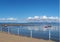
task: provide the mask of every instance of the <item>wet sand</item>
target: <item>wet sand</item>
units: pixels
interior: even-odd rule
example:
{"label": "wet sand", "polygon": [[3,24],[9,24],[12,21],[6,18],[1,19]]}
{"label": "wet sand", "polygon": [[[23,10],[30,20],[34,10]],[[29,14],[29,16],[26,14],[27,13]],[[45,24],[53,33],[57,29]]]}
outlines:
{"label": "wet sand", "polygon": [[11,34],[9,34],[4,32],[0,32],[0,42],[54,42],[56,41],[47,40],[39,39],[27,37],[23,36],[19,36]]}

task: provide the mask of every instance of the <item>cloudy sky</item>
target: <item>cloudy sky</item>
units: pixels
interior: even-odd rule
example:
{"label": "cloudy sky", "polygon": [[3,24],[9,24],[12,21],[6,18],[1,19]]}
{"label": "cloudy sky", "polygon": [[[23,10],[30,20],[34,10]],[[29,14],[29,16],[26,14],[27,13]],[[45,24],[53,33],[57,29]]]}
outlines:
{"label": "cloudy sky", "polygon": [[[57,16],[58,18],[59,13],[58,15],[59,7],[59,0],[0,0],[0,18],[6,18],[10,18],[11,20],[14,18],[25,18],[32,16],[30,17],[37,16],[45,16],[43,15],[48,16]],[[12,18],[9,17],[14,17]]]}

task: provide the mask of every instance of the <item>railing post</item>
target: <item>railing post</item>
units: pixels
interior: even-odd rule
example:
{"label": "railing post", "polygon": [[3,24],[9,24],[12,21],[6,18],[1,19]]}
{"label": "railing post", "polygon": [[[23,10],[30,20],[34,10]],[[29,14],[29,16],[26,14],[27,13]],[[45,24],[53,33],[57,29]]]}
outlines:
{"label": "railing post", "polygon": [[49,40],[51,40],[51,22],[49,26],[48,25],[49,31]]}
{"label": "railing post", "polygon": [[2,26],[1,28],[1,33],[2,31]]}
{"label": "railing post", "polygon": [[2,26],[1,28],[1,33],[2,31]]}
{"label": "railing post", "polygon": [[51,37],[51,32],[49,27],[49,41]]}
{"label": "railing post", "polygon": [[8,28],[8,35],[9,33],[9,26]]}
{"label": "railing post", "polygon": [[19,34],[19,27],[18,29],[18,36]]}
{"label": "railing post", "polygon": [[32,30],[30,30],[31,37],[32,39]]}

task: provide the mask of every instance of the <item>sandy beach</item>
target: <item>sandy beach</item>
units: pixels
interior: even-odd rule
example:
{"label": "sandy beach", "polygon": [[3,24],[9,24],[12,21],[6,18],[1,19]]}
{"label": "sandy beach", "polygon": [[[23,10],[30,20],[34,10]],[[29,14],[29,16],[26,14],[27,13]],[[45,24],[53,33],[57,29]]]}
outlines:
{"label": "sandy beach", "polygon": [[53,42],[55,41],[47,40],[39,39],[27,37],[23,36],[19,36],[11,34],[9,34],[4,32],[0,32],[0,42]]}

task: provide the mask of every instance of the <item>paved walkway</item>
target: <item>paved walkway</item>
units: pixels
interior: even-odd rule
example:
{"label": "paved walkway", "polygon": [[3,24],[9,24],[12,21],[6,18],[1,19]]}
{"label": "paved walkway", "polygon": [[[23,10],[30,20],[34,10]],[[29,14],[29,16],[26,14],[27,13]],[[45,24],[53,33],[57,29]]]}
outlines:
{"label": "paved walkway", "polygon": [[27,37],[19,36],[11,34],[3,33],[5,32],[0,32],[0,42],[53,42],[55,41],[48,40],[38,39]]}

